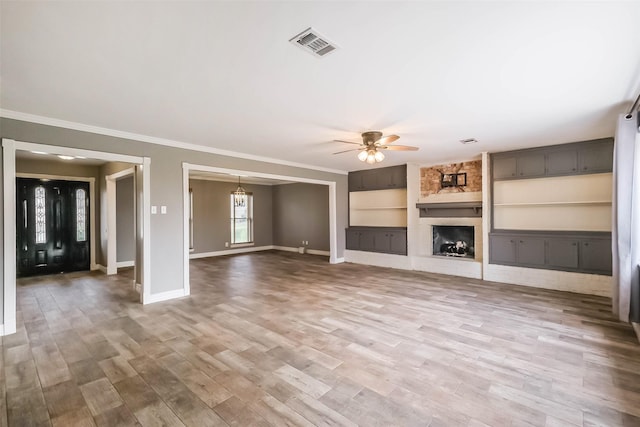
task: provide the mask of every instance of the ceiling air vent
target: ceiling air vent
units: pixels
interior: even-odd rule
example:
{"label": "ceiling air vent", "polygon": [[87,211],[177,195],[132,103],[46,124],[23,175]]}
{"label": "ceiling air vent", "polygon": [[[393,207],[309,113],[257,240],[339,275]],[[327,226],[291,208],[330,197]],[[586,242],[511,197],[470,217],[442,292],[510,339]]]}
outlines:
{"label": "ceiling air vent", "polygon": [[312,28],[309,28],[291,39],[289,41],[317,57],[323,57],[337,49],[337,46]]}

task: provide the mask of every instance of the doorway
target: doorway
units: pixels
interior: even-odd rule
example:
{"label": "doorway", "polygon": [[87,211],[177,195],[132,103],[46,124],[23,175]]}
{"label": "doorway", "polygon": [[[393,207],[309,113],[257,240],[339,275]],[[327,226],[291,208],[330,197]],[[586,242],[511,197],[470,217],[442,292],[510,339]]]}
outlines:
{"label": "doorway", "polygon": [[25,178],[16,178],[16,276],[21,277],[85,270],[90,269],[90,195],[88,182]]}

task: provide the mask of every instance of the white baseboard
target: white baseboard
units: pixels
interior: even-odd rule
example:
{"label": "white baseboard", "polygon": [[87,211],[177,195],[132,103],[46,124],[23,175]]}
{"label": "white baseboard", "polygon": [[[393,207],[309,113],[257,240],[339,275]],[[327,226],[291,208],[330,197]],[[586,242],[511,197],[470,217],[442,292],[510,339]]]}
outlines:
{"label": "white baseboard", "polygon": [[263,246],[257,247],[253,246],[249,247],[237,248],[219,251],[208,252],[196,253],[191,253],[189,256],[190,259],[194,259],[212,257],[228,255],[260,251],[275,249],[272,245],[268,246]]}
{"label": "white baseboard", "polygon": [[[305,248],[305,253],[313,255],[328,256],[330,256],[330,252],[321,250],[309,249]],[[298,253],[300,248],[296,247],[275,246],[275,244],[272,248],[275,250],[285,251],[290,252],[294,252]]]}
{"label": "white baseboard", "polygon": [[99,268],[99,264],[91,264],[90,269],[90,271],[98,270]]}
{"label": "white baseboard", "polygon": [[145,306],[147,304],[160,302],[187,296],[185,293],[184,289],[177,289],[179,290],[168,291],[155,294],[151,294],[148,299],[144,302]]}
{"label": "white baseboard", "polygon": [[96,269],[99,270],[104,273],[107,274],[107,268],[104,266],[100,264],[96,264]]}
{"label": "white baseboard", "polygon": [[640,324],[632,322],[632,325],[637,337],[639,342],[640,342]]}
{"label": "white baseboard", "polygon": [[135,265],[135,260],[130,260],[132,261],[121,261],[116,263],[116,268],[134,267]]}
{"label": "white baseboard", "polygon": [[134,279],[133,281],[133,287],[139,294],[141,291],[142,287],[140,283],[136,283]]}
{"label": "white baseboard", "polygon": [[0,327],[0,336],[10,335],[11,334],[16,333],[16,325],[15,320],[10,324],[1,324]]}
{"label": "white baseboard", "polygon": [[411,270],[411,261],[408,256],[370,252],[351,250],[345,250],[344,260],[347,262],[368,265],[408,270]]}
{"label": "white baseboard", "polygon": [[331,260],[330,263],[333,264],[337,264],[346,262],[344,257],[339,257],[341,258],[336,258],[335,260]]}
{"label": "white baseboard", "polygon": [[[190,259],[194,259],[212,257],[229,255],[261,251],[270,250],[277,250],[291,252],[299,252],[298,247],[290,247],[271,245],[266,246],[252,247],[244,247],[218,251],[198,253],[191,253],[189,256]],[[320,250],[308,249],[304,252],[313,255],[330,256],[330,252]]]}

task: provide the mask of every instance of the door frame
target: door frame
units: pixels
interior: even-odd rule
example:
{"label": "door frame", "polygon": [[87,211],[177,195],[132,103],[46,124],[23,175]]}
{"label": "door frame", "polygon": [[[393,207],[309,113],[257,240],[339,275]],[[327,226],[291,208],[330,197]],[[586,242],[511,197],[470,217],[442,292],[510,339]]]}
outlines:
{"label": "door frame", "polygon": [[17,323],[16,318],[16,229],[15,225],[16,217],[16,193],[15,180],[16,176],[15,157],[16,150],[35,151],[40,151],[62,155],[80,156],[108,161],[132,163],[137,164],[142,173],[142,184],[138,189],[137,195],[142,200],[141,207],[143,221],[136,234],[141,234],[142,261],[141,280],[141,303],[150,302],[150,271],[150,169],[151,159],[147,157],[134,156],[68,147],[25,142],[2,138],[3,166],[3,282],[4,286],[3,305],[3,323],[0,327],[0,335],[8,335],[16,332]]}
{"label": "door frame", "polygon": [[344,261],[337,258],[337,200],[336,181],[321,180],[294,176],[272,174],[240,169],[233,169],[194,164],[183,162],[183,249],[184,295],[190,295],[190,281],[189,264],[190,260],[189,235],[189,210],[190,206],[189,193],[189,176],[191,171],[221,173],[238,176],[239,175],[274,179],[293,182],[327,185],[329,190],[329,237],[330,251],[329,264],[335,264]]}
{"label": "door frame", "polygon": [[[135,167],[131,167],[124,170],[105,176],[106,184],[107,212],[107,259],[106,274],[109,275],[117,274],[118,263],[117,260],[117,208],[116,203],[117,187],[116,182],[121,179],[134,175],[135,171]],[[135,196],[134,199],[134,213],[136,208],[135,203]],[[134,230],[136,226],[135,223],[135,214],[134,217]],[[134,195],[135,193],[135,178],[134,180]]]}
{"label": "door frame", "polygon": [[99,268],[95,261],[95,254],[97,249],[96,244],[96,230],[95,201],[95,177],[82,177],[59,175],[32,173],[22,173],[16,172],[15,177],[20,178],[46,179],[68,181],[85,182],[89,182],[90,210],[89,220],[90,222],[90,270],[95,270]]}

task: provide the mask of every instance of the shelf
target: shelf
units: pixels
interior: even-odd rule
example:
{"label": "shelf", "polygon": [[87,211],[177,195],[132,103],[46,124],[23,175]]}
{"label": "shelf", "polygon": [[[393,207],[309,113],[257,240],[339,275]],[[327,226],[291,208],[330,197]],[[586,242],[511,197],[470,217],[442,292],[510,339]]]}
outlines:
{"label": "shelf", "polygon": [[396,209],[407,209],[407,207],[405,206],[379,206],[375,207],[352,207],[351,210],[377,210]]}
{"label": "shelf", "polygon": [[613,203],[609,200],[599,200],[597,201],[586,201],[564,202],[537,202],[515,203],[495,203],[494,206],[497,207],[513,207],[540,206],[560,206],[583,205],[609,205]]}

